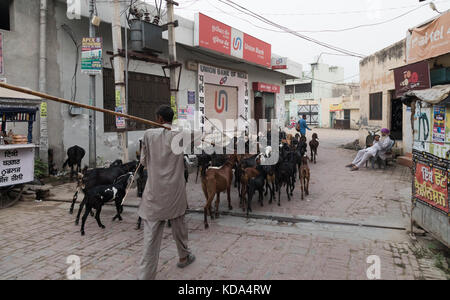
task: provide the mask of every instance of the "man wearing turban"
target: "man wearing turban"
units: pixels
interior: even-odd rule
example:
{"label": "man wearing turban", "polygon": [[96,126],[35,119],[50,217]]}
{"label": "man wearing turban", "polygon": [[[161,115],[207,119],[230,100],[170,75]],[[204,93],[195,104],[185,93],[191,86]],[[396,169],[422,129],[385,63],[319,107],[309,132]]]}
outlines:
{"label": "man wearing turban", "polygon": [[390,130],[384,127],[381,131],[382,137],[381,135],[381,139],[378,135],[375,139],[373,146],[359,151],[355,159],[351,164],[346,167],[352,168],[352,171],[358,171],[371,157],[375,157],[378,154],[380,158],[385,159],[387,150],[391,147],[392,141],[389,136]]}

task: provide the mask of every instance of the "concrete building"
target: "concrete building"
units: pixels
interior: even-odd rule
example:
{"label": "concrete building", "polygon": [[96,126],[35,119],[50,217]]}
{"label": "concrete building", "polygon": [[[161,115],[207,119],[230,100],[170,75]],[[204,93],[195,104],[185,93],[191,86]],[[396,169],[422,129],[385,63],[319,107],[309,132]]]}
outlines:
{"label": "concrete building", "polygon": [[360,104],[359,97],[353,96],[344,96],[331,98],[321,99],[320,104],[321,128],[332,128],[347,129],[358,130],[360,123]]}
{"label": "concrete building", "polygon": [[[197,25],[196,21],[175,17],[179,22],[176,32],[178,61],[183,64],[179,90],[179,119],[199,120],[197,113],[192,114],[192,109],[199,111],[202,87],[198,79],[205,78],[206,93],[213,96],[216,91],[211,87],[218,84],[216,76],[211,76],[212,69],[216,74],[229,74],[228,83],[223,85],[225,90],[230,93],[228,109],[233,112],[234,118],[239,119],[243,113],[245,117],[285,119],[284,85],[287,80],[298,78],[302,71],[301,65],[290,61],[283,71],[272,70],[270,65],[266,66],[240,58],[208,50],[195,44]],[[63,0],[48,0],[47,35],[47,65],[47,93],[89,105],[88,76],[80,73],[80,45],[83,37],[87,37],[89,32],[88,1],[76,1],[80,6],[74,8],[79,14],[79,19],[68,13],[68,8],[72,9],[73,4]],[[8,26],[0,27],[3,43],[2,61],[4,65],[4,71],[0,77],[11,84],[39,90],[39,18],[40,0],[10,0],[8,10],[2,12],[8,16]],[[128,112],[133,115],[154,120],[153,110],[160,104],[170,102],[169,79],[159,64],[130,59],[129,64],[129,103]],[[48,147],[53,150],[56,167],[61,166],[67,149],[74,145],[79,145],[88,151],[88,111],[74,109],[66,105],[48,102]],[[111,63],[112,39],[111,21],[113,14],[112,4],[105,1],[97,1],[97,10],[102,22],[96,31],[103,41],[103,75],[96,77],[97,106],[114,110],[115,102],[114,86]],[[99,164],[117,159],[119,151],[114,117],[97,113],[97,160]],[[130,158],[134,158],[138,143],[146,127],[131,122],[128,142]],[[167,59],[167,32],[163,32],[163,52],[159,58]],[[121,10],[125,11],[129,3],[121,2]],[[39,141],[39,131],[35,129],[34,140]],[[208,115],[208,96],[206,95],[206,115]],[[166,24],[167,20],[163,17],[160,24]],[[88,152],[83,163],[87,164]],[[154,11],[153,7],[149,5],[149,11]],[[121,21],[125,25],[125,16]],[[247,90],[242,93],[244,86]],[[257,105],[259,110],[255,112]]]}
{"label": "concrete building", "polygon": [[407,153],[411,153],[411,129],[410,120],[411,112],[402,103],[400,99],[396,99],[394,73],[393,69],[405,65],[405,52],[406,50],[405,41],[404,39],[363,59],[360,63],[360,83],[361,89],[360,94],[360,121],[361,125],[360,132],[360,144],[364,145],[369,131],[379,130],[384,127],[390,129],[394,138],[396,139],[396,147],[399,154]]}
{"label": "concrete building", "polygon": [[286,83],[285,98],[286,104],[285,104],[289,117],[286,118],[286,124],[289,125],[292,120],[298,120],[302,114],[306,114],[308,123],[314,125],[322,126],[322,122],[320,114],[321,110],[320,99],[328,99],[336,96],[332,93],[335,89],[335,84],[344,81],[344,69],[341,67],[328,65],[323,63],[320,61],[311,64],[311,71],[303,74],[302,79],[298,80],[291,80]]}

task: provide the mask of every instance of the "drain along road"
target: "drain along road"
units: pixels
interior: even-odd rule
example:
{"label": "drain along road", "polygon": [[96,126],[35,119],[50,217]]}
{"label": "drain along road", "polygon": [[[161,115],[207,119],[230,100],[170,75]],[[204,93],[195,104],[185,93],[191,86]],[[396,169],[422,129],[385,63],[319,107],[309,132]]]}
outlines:
{"label": "drain along road", "polygon": [[[446,279],[446,275],[442,268],[438,268],[433,257],[423,254],[428,251],[421,243],[412,241],[408,236],[411,184],[409,169],[397,166],[384,170],[363,169],[358,172],[351,172],[343,166],[352,161],[356,152],[339,148],[343,144],[354,141],[357,137],[357,132],[316,129],[321,142],[317,165],[310,165],[311,175],[310,196],[301,202],[298,185],[291,203],[282,192],[281,208],[275,204],[269,205],[267,197],[262,208],[254,202],[253,210],[255,218],[242,218],[236,189],[232,189],[232,215],[224,214],[218,219],[210,221],[210,229],[204,230],[203,215],[195,211],[203,209],[204,199],[200,184],[195,184],[195,174],[191,174],[188,192],[191,212],[187,217],[190,245],[197,258],[196,262],[183,271],[176,268],[177,253],[170,229],[166,229],[162,246],[157,279],[264,279],[367,279],[367,271],[373,263],[367,260],[369,256],[377,255],[380,259],[380,279]],[[111,222],[114,212],[112,206],[103,210],[102,216],[106,229],[102,231],[91,217],[87,221],[85,238],[80,236],[79,227],[74,225],[74,216],[68,214],[69,204],[63,201],[71,200],[74,190],[74,183],[53,188],[51,200],[40,203],[22,202],[14,207],[0,211],[0,279],[65,279],[68,266],[66,261],[68,256],[75,255],[81,259],[81,279],[137,279],[137,265],[141,255],[143,238],[142,231],[135,231],[137,198],[130,198],[121,222]],[[222,196],[221,211],[228,213],[226,197]]]}

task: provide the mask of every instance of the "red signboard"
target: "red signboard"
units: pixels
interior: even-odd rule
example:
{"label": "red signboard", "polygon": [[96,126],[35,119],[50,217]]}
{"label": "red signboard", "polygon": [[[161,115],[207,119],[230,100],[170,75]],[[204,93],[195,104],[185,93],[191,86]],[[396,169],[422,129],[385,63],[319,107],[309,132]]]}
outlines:
{"label": "red signboard", "polygon": [[271,67],[271,45],[266,43],[247,34],[244,34],[244,43],[243,56],[245,60],[259,64],[269,68]]}
{"label": "red signboard", "polygon": [[199,18],[199,46],[205,48],[216,51],[221,53],[230,55],[231,47],[231,27],[222,23],[200,13]]}
{"label": "red signboard", "polygon": [[200,13],[196,18],[196,29],[195,46],[197,46],[241,59],[269,68],[271,68],[271,45],[220,22]]}
{"label": "red signboard", "polygon": [[447,172],[436,168],[429,167],[428,165],[418,163],[416,164],[415,185],[415,197],[420,200],[425,202],[430,205],[444,212],[449,213],[448,191],[448,178]]}
{"label": "red signboard", "polygon": [[280,86],[276,85],[259,82],[254,82],[253,85],[253,90],[255,91],[273,93],[277,93],[277,94],[281,92],[281,90]]}
{"label": "red signboard", "polygon": [[427,61],[417,63],[398,68],[394,70],[395,83],[396,93],[397,97],[400,97],[407,92],[411,90],[418,90],[427,89],[431,87],[430,74],[429,66]]}

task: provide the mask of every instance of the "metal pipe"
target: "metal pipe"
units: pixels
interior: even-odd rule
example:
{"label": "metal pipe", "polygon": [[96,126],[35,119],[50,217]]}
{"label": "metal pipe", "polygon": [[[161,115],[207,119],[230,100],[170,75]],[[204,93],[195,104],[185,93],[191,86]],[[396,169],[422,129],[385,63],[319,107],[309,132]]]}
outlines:
{"label": "metal pipe", "polygon": [[[89,164],[90,168],[96,168],[96,115],[95,111],[91,110],[89,112]],[[89,75],[89,97],[91,106],[96,106],[96,75]],[[94,38],[96,37],[96,32],[95,27],[92,22],[94,16],[95,4],[95,0],[90,0],[90,4],[89,11],[90,15],[89,22],[89,37]]]}

